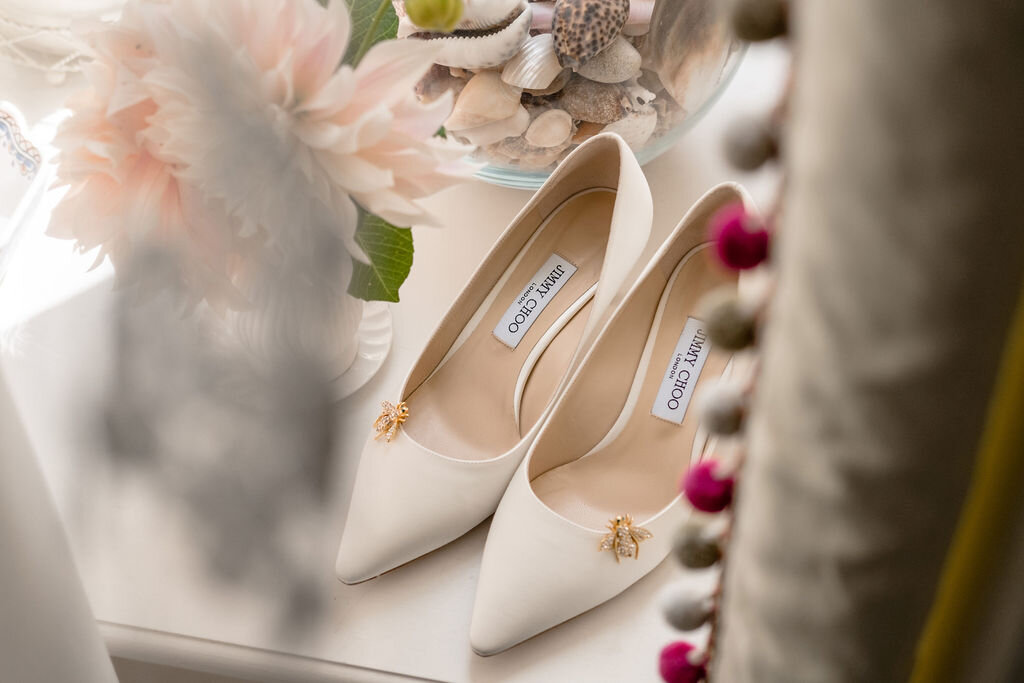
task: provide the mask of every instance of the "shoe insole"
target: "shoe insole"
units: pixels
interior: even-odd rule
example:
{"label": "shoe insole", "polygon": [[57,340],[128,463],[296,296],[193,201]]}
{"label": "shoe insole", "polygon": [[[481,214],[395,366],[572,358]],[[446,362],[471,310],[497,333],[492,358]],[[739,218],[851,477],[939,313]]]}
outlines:
{"label": "shoe insole", "polygon": [[600,274],[609,234],[616,192],[600,188],[575,195],[554,210],[514,262],[508,275],[473,318],[479,322],[430,376],[406,398],[411,416],[403,426],[409,437],[425,447],[460,459],[481,460],[497,457],[513,448],[538,420],[553,397],[572,360],[590,312],[589,299]]}
{"label": "shoe insole", "polygon": [[697,412],[692,398],[704,384],[721,376],[730,359],[730,353],[712,348],[710,340],[701,341],[703,334],[694,312],[700,297],[710,289],[736,280],[713,261],[711,249],[699,248],[680,263],[662,295],[630,393],[630,398],[609,434],[586,455],[538,475],[531,483],[537,496],[555,512],[582,525],[599,529],[617,515],[630,514],[639,521],[658,513],[678,494],[678,481],[688,467],[698,428]]}

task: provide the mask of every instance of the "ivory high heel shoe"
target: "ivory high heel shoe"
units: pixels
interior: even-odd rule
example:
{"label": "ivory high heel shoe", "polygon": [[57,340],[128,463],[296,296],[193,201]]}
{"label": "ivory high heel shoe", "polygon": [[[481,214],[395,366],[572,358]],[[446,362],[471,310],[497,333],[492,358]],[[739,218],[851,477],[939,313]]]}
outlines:
{"label": "ivory high heel shoe", "polygon": [[630,149],[617,135],[597,135],[568,156],[498,240],[434,332],[393,401],[385,401],[362,454],[336,564],[337,576],[347,584],[372,578],[456,539],[492,514],[569,371],[594,336],[647,243],[652,217],[652,202],[647,183]]}
{"label": "ivory high heel shoe", "polygon": [[677,483],[691,462],[701,459],[708,437],[699,427],[691,399],[700,385],[723,374],[731,355],[713,348],[695,311],[700,297],[712,288],[735,283],[737,278],[718,264],[706,236],[708,219],[721,207],[747,198],[741,187],[726,183],[709,191],[689,212],[652,259],[600,333],[552,409],[521,467],[516,471],[492,521],[483,556],[470,634],[472,648],[480,655],[496,654],[610,599],[650,572],[669,553],[671,536],[689,514],[689,506],[678,494]]}

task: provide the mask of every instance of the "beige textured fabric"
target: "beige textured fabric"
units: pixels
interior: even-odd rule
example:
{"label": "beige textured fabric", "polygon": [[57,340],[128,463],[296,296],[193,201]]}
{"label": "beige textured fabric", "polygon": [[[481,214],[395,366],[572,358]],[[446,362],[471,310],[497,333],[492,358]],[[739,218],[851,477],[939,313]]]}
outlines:
{"label": "beige textured fabric", "polygon": [[1024,168],[1021,130],[1024,107],[1024,3],[947,0],[795,2],[798,64],[788,147],[789,181],[779,289],[766,335],[763,366],[727,568],[721,637],[712,670],[713,680],[731,683],[905,681],[967,487],[989,395],[1024,269]]}

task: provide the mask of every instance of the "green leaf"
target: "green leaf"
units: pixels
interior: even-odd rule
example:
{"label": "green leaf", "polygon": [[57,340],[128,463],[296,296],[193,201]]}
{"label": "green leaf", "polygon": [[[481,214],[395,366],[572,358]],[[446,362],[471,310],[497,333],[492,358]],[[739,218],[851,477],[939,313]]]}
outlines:
{"label": "green leaf", "polygon": [[343,0],[348,4],[351,17],[351,32],[348,47],[342,62],[355,66],[369,48],[378,42],[397,37],[398,19],[391,0]]}
{"label": "green leaf", "polygon": [[365,301],[399,302],[399,289],[409,274],[413,260],[413,245],[411,229],[397,227],[378,217],[360,210],[359,224],[354,239],[370,259],[368,264],[353,258],[354,268],[348,290],[349,294]]}

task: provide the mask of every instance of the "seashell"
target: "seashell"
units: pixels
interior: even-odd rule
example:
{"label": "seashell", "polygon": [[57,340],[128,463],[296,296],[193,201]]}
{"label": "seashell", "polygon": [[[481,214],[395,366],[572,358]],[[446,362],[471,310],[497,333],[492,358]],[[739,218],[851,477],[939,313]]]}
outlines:
{"label": "seashell", "polygon": [[655,4],[655,0],[630,0],[629,14],[626,24],[623,28],[622,33],[629,36],[645,35],[649,32],[651,20]]}
{"label": "seashell", "polygon": [[657,95],[653,92],[644,87],[637,82],[632,82],[625,85],[627,94],[634,108],[638,108],[651,103],[656,99]]}
{"label": "seashell", "polygon": [[[630,0],[627,21],[621,32],[626,35],[643,35],[649,32],[652,13],[656,0]],[[553,0],[530,1],[533,12],[533,16],[530,30],[542,32],[550,32],[552,27],[554,10],[554,4]]]}
{"label": "seashell", "polygon": [[502,140],[509,137],[516,137],[522,134],[530,124],[530,115],[526,108],[520,105],[516,111],[511,117],[473,128],[452,132],[456,137],[463,138],[474,146],[485,146]]}
{"label": "seashell", "polygon": [[604,125],[591,122],[582,122],[577,128],[576,132],[571,139],[572,144],[579,144],[603,131],[605,127]]}
{"label": "seashell", "polygon": [[420,100],[427,103],[435,101],[446,92],[451,91],[454,98],[458,97],[468,80],[459,78],[451,74],[449,68],[434,64],[415,86],[415,93]]}
{"label": "seashell", "polygon": [[563,89],[570,79],[573,73],[571,69],[563,69],[556,77],[546,88],[538,89],[524,88],[524,92],[537,97],[541,97],[554,94]]}
{"label": "seashell", "polygon": [[553,0],[545,0],[543,1],[531,2],[531,6],[533,10],[533,16],[531,24],[531,30],[546,32],[550,32],[553,18],[554,8],[554,4]]}
{"label": "seashell", "polygon": [[532,146],[545,148],[558,147],[570,139],[574,131],[572,116],[563,110],[553,109],[542,113],[530,124],[524,136],[525,140]]}
{"label": "seashell", "polygon": [[546,148],[532,146],[522,137],[508,138],[486,148],[486,153],[490,156],[505,160],[509,164],[524,170],[542,170],[558,162],[562,154],[569,145],[568,141],[562,145],[556,147]]}
{"label": "seashell", "polygon": [[641,54],[624,38],[619,35],[609,46],[580,66],[577,71],[582,76],[591,80],[603,83],[618,83],[623,82],[640,74],[641,60]]}
{"label": "seashell", "polygon": [[656,111],[651,105],[631,112],[619,120],[609,124],[604,128],[604,132],[613,132],[619,134],[631,148],[636,149],[643,146],[651,137],[658,123],[658,116]]}
{"label": "seashell", "polygon": [[[512,17],[520,13],[522,5],[522,0],[463,0],[463,12],[459,22],[454,26],[454,31],[482,31],[503,25]],[[397,33],[397,38],[405,38],[412,34],[430,30],[423,27],[418,26],[407,16],[404,3],[400,0],[392,0],[399,22]]]}
{"label": "seashell", "polygon": [[632,106],[628,91],[622,85],[598,83],[575,74],[560,94],[557,101],[559,106],[568,112],[574,119],[605,124],[619,120],[629,112]]}
{"label": "seashell", "polygon": [[563,70],[554,52],[552,35],[548,34],[539,34],[526,40],[519,52],[506,64],[502,72],[502,80],[511,85],[527,89],[546,89]]}
{"label": "seashell", "polygon": [[445,122],[446,129],[460,131],[507,119],[514,115],[520,105],[521,90],[504,83],[497,72],[483,71],[472,77],[466,84],[456,101],[451,114]]}
{"label": "seashell", "polygon": [[491,28],[500,25],[512,15],[520,10],[522,4],[521,0],[463,0],[463,14],[455,30],[478,30]]}
{"label": "seashell", "polygon": [[442,47],[435,58],[435,62],[442,65],[467,69],[482,69],[500,66],[515,56],[528,38],[532,14],[532,10],[528,4],[520,0],[521,11],[508,25],[496,30],[475,33],[437,34],[411,34],[407,39],[417,39],[428,40]]}
{"label": "seashell", "polygon": [[661,82],[656,73],[647,69],[642,69],[640,76],[637,79],[637,84],[650,91],[657,93],[665,91],[664,85]]}
{"label": "seashell", "polygon": [[404,0],[392,0],[392,5],[398,19],[398,24],[396,34],[396,38],[403,39],[415,33],[421,32],[424,30],[413,23],[406,13],[405,4]]}
{"label": "seashell", "polygon": [[678,0],[674,2],[656,2],[651,20],[651,30],[647,35],[640,50],[644,67],[655,72],[669,94],[684,110],[695,111],[707,100],[718,83],[733,46],[726,26],[716,11],[715,0]]}
{"label": "seashell", "polygon": [[424,30],[417,26],[406,16],[402,15],[398,19],[398,25],[396,33],[396,38],[401,39],[405,39]]}
{"label": "seashell", "polygon": [[[555,0],[554,11],[551,30],[554,40],[554,47],[560,63],[564,66],[575,69],[612,43],[619,34],[628,19],[630,0]],[[676,3],[663,3],[673,5]]]}

